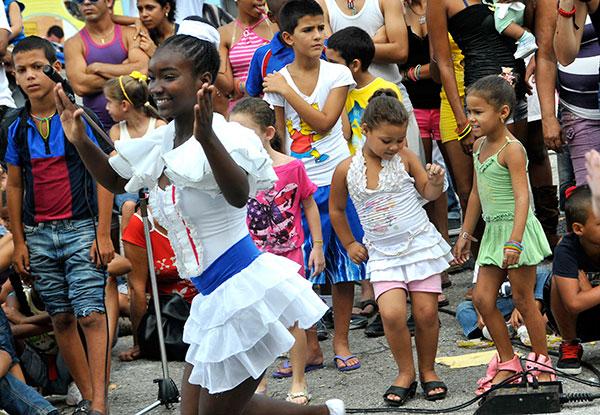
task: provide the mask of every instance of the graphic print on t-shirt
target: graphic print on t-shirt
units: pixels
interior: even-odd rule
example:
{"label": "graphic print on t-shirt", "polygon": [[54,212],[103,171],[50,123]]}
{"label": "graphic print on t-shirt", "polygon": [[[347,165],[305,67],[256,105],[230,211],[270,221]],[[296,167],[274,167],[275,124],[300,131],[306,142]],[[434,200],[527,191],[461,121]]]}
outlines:
{"label": "graphic print on t-shirt", "polygon": [[294,214],[290,211],[297,196],[297,184],[293,183],[289,183],[280,190],[276,191],[274,186],[262,194],[262,197],[258,196],[261,200],[257,198],[250,198],[248,204],[247,213],[249,220],[248,227],[253,239],[259,250],[263,252],[282,253],[290,251],[299,247],[293,239],[296,237],[297,233],[294,227]]}
{"label": "graphic print on t-shirt", "polygon": [[[325,135],[321,135],[316,132],[300,117],[300,122],[299,131],[294,128],[292,119],[288,118],[286,121],[286,125],[291,141],[291,156],[299,159],[306,158],[314,158],[315,162],[318,163],[325,161],[330,157],[326,154],[321,154],[312,143],[320,140],[324,137],[330,134],[329,132]],[[319,111],[318,103],[313,103],[312,107]]]}

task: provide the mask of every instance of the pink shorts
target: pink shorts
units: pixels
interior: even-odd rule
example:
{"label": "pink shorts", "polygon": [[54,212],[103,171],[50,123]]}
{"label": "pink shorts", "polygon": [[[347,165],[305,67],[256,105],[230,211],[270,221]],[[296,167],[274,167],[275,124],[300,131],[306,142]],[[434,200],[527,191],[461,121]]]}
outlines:
{"label": "pink shorts", "polygon": [[422,139],[426,138],[430,138],[434,140],[441,140],[440,123],[440,109],[419,109],[415,108],[414,112],[419,128]]}
{"label": "pink shorts", "polygon": [[376,300],[382,294],[390,290],[399,288],[409,292],[421,292],[442,293],[441,282],[441,274],[435,274],[423,280],[412,281],[407,284],[407,283],[400,281],[388,281],[372,282]]}

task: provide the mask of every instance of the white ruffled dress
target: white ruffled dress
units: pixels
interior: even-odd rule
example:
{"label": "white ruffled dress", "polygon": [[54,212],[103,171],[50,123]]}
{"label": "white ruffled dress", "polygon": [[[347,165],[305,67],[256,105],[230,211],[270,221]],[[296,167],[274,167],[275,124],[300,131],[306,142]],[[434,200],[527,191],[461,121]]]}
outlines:
{"label": "white ruffled dress", "polygon": [[366,163],[361,149],[353,157],[347,176],[348,190],[357,212],[364,231],[363,243],[368,251],[367,274],[372,282],[389,281],[401,281],[406,283],[425,279],[435,274],[445,271],[452,259],[451,248],[429,220],[425,211],[419,202],[418,193],[414,185],[414,180],[406,171],[400,157],[396,155],[390,160],[383,160],[377,188],[373,190],[367,188]]}
{"label": "white ruffled dress", "polygon": [[[291,348],[295,340],[287,330],[297,321],[301,328],[310,328],[326,311],[327,307],[313,291],[311,284],[298,274],[299,265],[286,258],[266,253],[260,255],[246,267],[206,295],[199,294],[194,298],[184,332],[183,340],[190,345],[185,361],[194,366],[189,382],[206,388],[212,394],[231,390],[250,377],[257,379],[278,356]],[[177,148],[172,148],[175,132],[174,124],[170,123],[139,139],[116,143],[117,155],[110,159],[110,164],[119,175],[130,180],[124,189],[132,193],[145,186],[150,189],[150,204],[154,216],[168,232],[168,237],[176,255],[175,263],[182,278],[191,279],[200,276],[214,262],[238,242],[249,235],[246,222],[246,208],[235,208],[226,202],[219,189],[201,145],[192,137]],[[216,112],[213,117],[213,129],[233,159],[247,172],[252,195],[259,189],[268,188],[277,178],[270,159],[254,132],[236,123],[229,123]],[[163,190],[156,185],[163,171],[171,183]]]}

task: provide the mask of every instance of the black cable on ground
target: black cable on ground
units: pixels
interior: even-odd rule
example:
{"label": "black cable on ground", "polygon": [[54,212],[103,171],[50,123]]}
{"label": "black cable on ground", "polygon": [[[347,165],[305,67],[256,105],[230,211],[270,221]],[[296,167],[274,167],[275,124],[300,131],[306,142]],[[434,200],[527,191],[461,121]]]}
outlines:
{"label": "black cable on ground", "polygon": [[455,406],[447,408],[434,409],[424,408],[417,408],[395,407],[392,406],[383,408],[346,408],[346,413],[406,413],[429,414],[437,414],[454,412],[467,407],[489,395],[491,392],[504,386],[523,376],[523,374],[515,374],[506,379],[485,392],[465,402]]}

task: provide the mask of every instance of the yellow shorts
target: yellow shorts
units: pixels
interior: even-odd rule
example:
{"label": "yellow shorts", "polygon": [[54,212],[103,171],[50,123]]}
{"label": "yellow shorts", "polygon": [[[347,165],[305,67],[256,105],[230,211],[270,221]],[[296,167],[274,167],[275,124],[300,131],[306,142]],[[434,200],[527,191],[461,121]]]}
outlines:
{"label": "yellow shorts", "polygon": [[[455,130],[457,129],[457,125],[455,117],[451,107],[448,100],[442,98],[441,102],[440,111],[440,132],[442,144],[454,140],[458,140],[458,135]],[[461,105],[464,101],[464,96],[461,96]]]}

